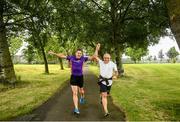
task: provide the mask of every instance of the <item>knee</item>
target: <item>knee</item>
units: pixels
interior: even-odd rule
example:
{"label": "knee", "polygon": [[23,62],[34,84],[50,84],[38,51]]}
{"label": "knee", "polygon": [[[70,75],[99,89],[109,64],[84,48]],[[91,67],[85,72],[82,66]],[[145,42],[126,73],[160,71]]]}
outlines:
{"label": "knee", "polygon": [[83,88],[79,88],[79,92],[82,93],[84,93],[84,89]]}
{"label": "knee", "polygon": [[83,95],[84,93],[84,89],[81,89],[80,91]]}
{"label": "knee", "polygon": [[103,93],[101,94],[102,98],[107,98],[107,93]]}
{"label": "knee", "polygon": [[78,92],[77,91],[73,91],[73,96],[77,96],[78,94]]}

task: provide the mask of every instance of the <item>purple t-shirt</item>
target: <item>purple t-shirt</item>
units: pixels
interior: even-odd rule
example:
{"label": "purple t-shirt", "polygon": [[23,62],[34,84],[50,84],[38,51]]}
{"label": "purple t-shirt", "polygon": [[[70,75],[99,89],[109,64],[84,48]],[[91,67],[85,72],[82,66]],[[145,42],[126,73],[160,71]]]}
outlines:
{"label": "purple t-shirt", "polygon": [[83,75],[83,68],[82,70],[83,66],[83,63],[87,61],[88,59],[88,57],[82,56],[80,57],[82,58],[78,59],[74,56],[67,56],[67,61],[68,59],[71,63],[71,71],[72,75],[79,76]]}

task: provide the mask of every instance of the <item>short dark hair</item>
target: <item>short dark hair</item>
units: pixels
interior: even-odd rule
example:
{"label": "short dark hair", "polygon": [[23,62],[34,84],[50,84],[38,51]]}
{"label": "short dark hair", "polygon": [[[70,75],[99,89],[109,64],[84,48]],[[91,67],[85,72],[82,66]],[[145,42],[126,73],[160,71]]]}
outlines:
{"label": "short dark hair", "polygon": [[76,50],[76,52],[79,51],[83,52],[83,50],[79,48]]}

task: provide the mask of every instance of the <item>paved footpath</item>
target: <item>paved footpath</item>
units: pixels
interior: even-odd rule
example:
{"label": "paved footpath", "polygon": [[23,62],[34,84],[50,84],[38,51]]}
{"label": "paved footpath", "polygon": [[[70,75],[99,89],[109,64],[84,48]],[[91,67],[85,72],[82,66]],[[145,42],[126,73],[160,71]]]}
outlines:
{"label": "paved footpath", "polygon": [[85,81],[84,85],[85,89],[85,95],[86,103],[82,105],[80,103],[79,106],[81,115],[77,117],[78,116],[73,115],[73,109],[72,94],[69,83],[64,88],[59,91],[45,103],[36,109],[31,113],[27,115],[22,116],[15,119],[13,120],[26,121],[73,121],[71,120],[78,121],[125,121],[125,115],[123,111],[122,111],[112,103],[112,100],[109,96],[108,101],[108,107],[110,114],[110,116],[106,117],[103,116],[104,114],[102,106],[100,103],[99,94],[99,88],[97,84],[97,77],[92,73],[88,71],[88,68],[85,68],[84,81]]}

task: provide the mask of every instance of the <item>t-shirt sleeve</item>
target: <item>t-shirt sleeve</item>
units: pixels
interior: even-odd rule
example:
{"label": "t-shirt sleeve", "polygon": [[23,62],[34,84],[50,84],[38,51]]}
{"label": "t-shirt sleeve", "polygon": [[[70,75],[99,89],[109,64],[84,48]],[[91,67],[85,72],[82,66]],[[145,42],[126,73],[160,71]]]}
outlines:
{"label": "t-shirt sleeve", "polygon": [[85,62],[88,61],[88,56],[84,56],[84,60]]}
{"label": "t-shirt sleeve", "polygon": [[66,60],[71,60],[72,58],[72,56],[67,56]]}
{"label": "t-shirt sleeve", "polygon": [[114,62],[113,65],[113,69],[114,71],[118,71],[117,68],[117,66]]}
{"label": "t-shirt sleeve", "polygon": [[103,62],[100,58],[98,61],[98,62],[100,66]]}

